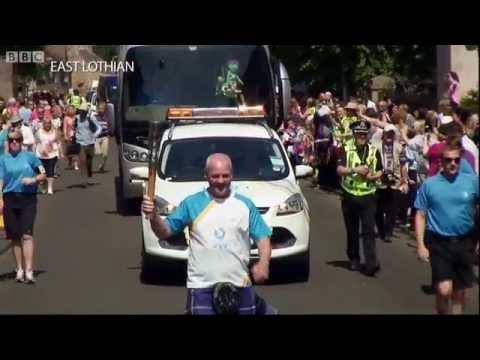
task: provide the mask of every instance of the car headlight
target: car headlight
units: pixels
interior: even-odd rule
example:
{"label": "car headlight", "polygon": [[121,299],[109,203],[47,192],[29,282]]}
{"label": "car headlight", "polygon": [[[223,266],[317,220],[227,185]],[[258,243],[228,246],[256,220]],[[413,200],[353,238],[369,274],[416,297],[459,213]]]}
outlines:
{"label": "car headlight", "polygon": [[155,197],[156,203],[157,211],[159,215],[163,216],[167,216],[171,214],[175,211],[176,207],[176,206],[170,203],[166,200],[158,196]]}
{"label": "car headlight", "polygon": [[143,151],[131,150],[124,148],[123,153],[124,158],[128,161],[134,162],[138,162],[147,163],[148,161],[149,154],[147,151]]}
{"label": "car headlight", "polygon": [[277,211],[277,215],[286,215],[298,213],[304,210],[304,207],[303,200],[300,194],[295,194],[287,199],[285,202],[279,205]]}

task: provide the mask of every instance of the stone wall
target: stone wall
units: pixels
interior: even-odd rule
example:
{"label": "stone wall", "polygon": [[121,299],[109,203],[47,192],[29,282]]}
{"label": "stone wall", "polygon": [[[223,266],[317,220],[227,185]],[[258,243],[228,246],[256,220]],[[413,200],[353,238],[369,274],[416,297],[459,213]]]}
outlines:
{"label": "stone wall", "polygon": [[11,97],[13,96],[13,84],[12,80],[13,76],[13,68],[12,64],[8,64],[0,60],[0,96],[4,98],[6,100]]}

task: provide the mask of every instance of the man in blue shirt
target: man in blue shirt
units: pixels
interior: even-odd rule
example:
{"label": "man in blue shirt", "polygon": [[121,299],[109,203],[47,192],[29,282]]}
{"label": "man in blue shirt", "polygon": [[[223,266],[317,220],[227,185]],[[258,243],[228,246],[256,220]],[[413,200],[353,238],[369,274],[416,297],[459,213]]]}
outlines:
{"label": "man in blue shirt", "polygon": [[478,176],[460,172],[459,167],[461,159],[461,148],[454,145],[448,144],[442,152],[442,170],[440,174],[430,178],[423,184],[418,193],[415,205],[417,209],[416,224],[417,252],[421,260],[431,263],[432,277],[437,293],[437,314],[462,314],[466,301],[467,289],[472,288],[474,276],[473,267],[475,250],[478,256],[478,244],[474,246],[473,235],[475,228],[475,211],[478,211],[479,195],[479,185]]}
{"label": "man in blue shirt", "polygon": [[76,142],[81,146],[80,155],[80,164],[81,176],[83,180],[82,186],[85,188],[89,185],[91,185],[91,179],[93,175],[93,168],[92,170],[94,153],[94,147],[96,139],[102,132],[102,127],[95,117],[90,117],[89,115],[87,102],[83,102],[80,107],[79,113],[76,117],[76,130],[75,134]]}
{"label": "man in blue shirt", "polygon": [[26,103],[25,100],[21,100],[20,103],[19,115],[22,120],[24,125],[27,126],[31,125],[30,124],[30,120],[32,113],[30,106],[33,107],[33,102],[29,101],[29,107],[26,107]]}

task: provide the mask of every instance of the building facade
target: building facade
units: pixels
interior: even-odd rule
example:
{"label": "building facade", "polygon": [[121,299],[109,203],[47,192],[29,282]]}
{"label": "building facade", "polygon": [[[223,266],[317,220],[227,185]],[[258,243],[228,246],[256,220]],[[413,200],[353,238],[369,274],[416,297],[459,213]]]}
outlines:
{"label": "building facade", "polygon": [[479,90],[479,54],[477,50],[467,50],[466,45],[437,45],[437,97],[439,100],[444,97],[448,89],[445,79],[446,74],[450,71],[454,71],[458,74],[460,81],[460,85],[461,97],[466,96],[470,90]]}

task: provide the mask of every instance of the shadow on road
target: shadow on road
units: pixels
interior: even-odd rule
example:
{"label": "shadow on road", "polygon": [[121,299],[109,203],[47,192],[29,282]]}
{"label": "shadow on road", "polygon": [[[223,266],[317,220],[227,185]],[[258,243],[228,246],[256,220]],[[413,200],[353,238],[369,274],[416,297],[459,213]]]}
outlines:
{"label": "shadow on road", "polygon": [[65,188],[70,189],[76,189],[74,188],[82,189],[86,189],[83,184],[73,184],[75,185],[70,185]]}
{"label": "shadow on road", "polygon": [[431,284],[429,285],[421,285],[421,291],[425,294],[431,296],[431,295],[435,295],[436,292],[433,286]]}
{"label": "shadow on road", "polygon": [[283,285],[303,283],[309,282],[299,274],[294,271],[291,271],[283,266],[272,263],[270,271],[270,278],[266,284],[266,286],[271,285]]}
{"label": "shadow on road", "polygon": [[120,178],[116,176],[114,181],[115,187],[116,211],[108,211],[104,213],[109,214],[117,214],[125,217],[134,216],[141,216],[141,203],[142,199],[122,200]]}
{"label": "shadow on road", "polygon": [[[11,272],[0,274],[0,282],[14,280],[16,276],[16,272],[15,271],[11,271]],[[47,272],[43,270],[37,270],[39,271],[34,271],[34,276],[37,277]]]}
{"label": "shadow on road", "polygon": [[332,261],[326,262],[326,264],[337,268],[342,268],[348,270],[349,270],[350,261],[341,260],[337,260],[339,261]]}
{"label": "shadow on road", "polygon": [[16,275],[15,271],[12,271],[7,273],[1,274],[0,275],[0,282],[2,282],[15,279],[15,275]]}
{"label": "shadow on road", "polygon": [[[139,271],[139,277],[142,284],[147,285],[161,286],[182,287],[186,287],[187,273],[186,263],[170,262],[157,264],[154,271],[151,271],[147,274],[143,273],[140,267],[130,267],[127,269],[132,270]],[[271,279],[265,284],[261,284],[266,286],[273,285],[283,285],[306,282],[305,280],[301,279],[294,273],[283,270],[277,269],[274,266],[271,270]]]}
{"label": "shadow on road", "polygon": [[[152,270],[147,273],[142,272],[141,267],[139,273],[139,277],[142,284],[147,285],[163,286],[180,287],[185,287],[187,279],[187,272],[186,263],[170,262],[164,262],[166,263],[156,264],[154,270]],[[128,268],[133,270],[134,268]]]}
{"label": "shadow on road", "polygon": [[[37,194],[38,196],[47,198],[50,197],[47,193],[38,192]],[[66,190],[60,189],[55,189],[54,192],[54,194],[63,192]]]}

